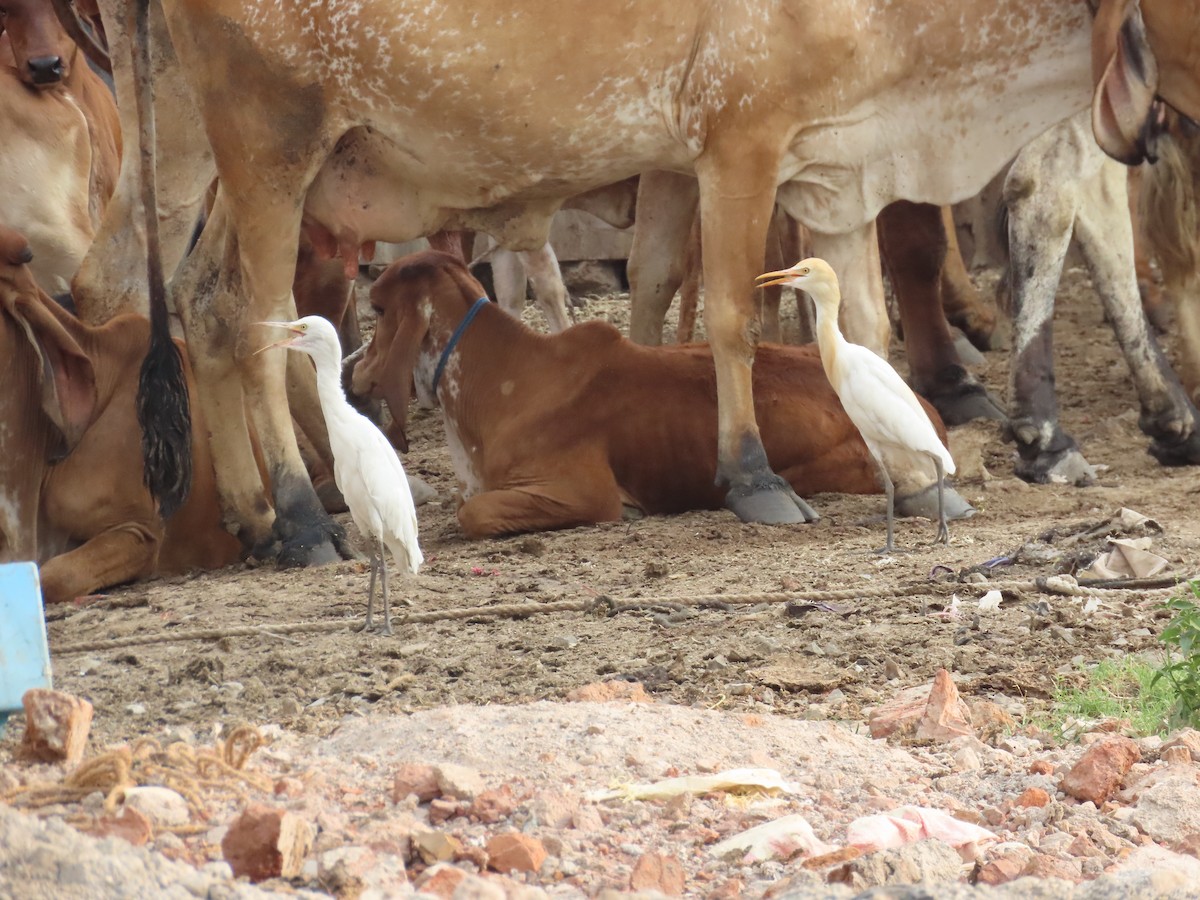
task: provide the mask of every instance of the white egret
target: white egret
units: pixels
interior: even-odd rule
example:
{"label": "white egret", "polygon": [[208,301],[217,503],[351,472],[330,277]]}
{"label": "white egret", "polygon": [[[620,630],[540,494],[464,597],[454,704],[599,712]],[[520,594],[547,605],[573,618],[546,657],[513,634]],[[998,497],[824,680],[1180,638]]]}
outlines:
{"label": "white egret", "polygon": [[893,551],[894,507],[894,486],[880,454],[885,447],[926,454],[933,462],[937,476],[939,522],[937,540],[945,544],[949,541],[944,492],[944,477],[955,472],[954,460],[940,440],[930,419],[914,393],[889,363],[867,348],[847,341],[838,327],[838,312],[841,298],[837,276],[827,262],[818,258],[807,258],[789,269],[763,274],[756,279],[758,287],[784,285],[805,291],[814,300],[817,340],[823,367],[848,416],[859,430],[880,472],[887,497],[887,540],[884,552]]}
{"label": "white egret", "polygon": [[321,316],[307,316],[293,322],[264,322],[259,324],[286,328],[291,336],[261,349],[280,346],[307,353],[316,363],[318,394],[334,458],[334,477],[359,530],[373,542],[367,613],[364,630],[372,630],[374,593],[377,572],[382,583],[384,622],[381,633],[392,634],[392,626],[385,544],[404,572],[415,575],[424,558],[418,543],[418,521],[408,480],[397,454],[382,432],[348,403],[342,386],[340,341],[333,326]]}

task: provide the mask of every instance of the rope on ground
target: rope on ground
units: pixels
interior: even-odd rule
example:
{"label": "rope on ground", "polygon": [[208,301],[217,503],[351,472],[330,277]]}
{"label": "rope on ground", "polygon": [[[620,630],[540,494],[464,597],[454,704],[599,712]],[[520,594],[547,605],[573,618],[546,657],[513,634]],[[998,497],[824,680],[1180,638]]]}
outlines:
{"label": "rope on ground", "polygon": [[[729,609],[738,606],[778,603],[826,603],[937,594],[978,589],[1014,594],[1046,593],[1077,597],[1107,597],[1135,591],[1144,597],[1173,594],[1188,577],[1168,585],[1161,578],[1105,582],[1103,587],[1079,585],[1072,576],[1042,576],[1030,581],[990,581],[986,582],[920,581],[905,585],[860,586],[826,590],[648,597],[620,601],[604,596],[586,599],[543,602],[530,602],[410,612],[397,624],[417,624],[466,619],[522,618],[553,613],[574,612],[613,616],[623,612],[657,606]],[[160,643],[215,640],[231,637],[271,637],[299,633],[325,633],[362,628],[362,619],[343,619],[279,624],[172,631],[52,646],[55,655],[114,650]]]}
{"label": "rope on ground", "polygon": [[[161,785],[176,791],[186,800],[192,819],[208,820],[203,792],[235,793],[243,804],[248,800],[247,788],[266,794],[272,794],[273,782],[264,774],[245,770],[249,757],[264,741],[257,729],[249,725],[240,725],[213,748],[200,749],[179,740],[163,748],[153,737],[143,736],[127,745],[114,748],[83,762],[60,782],[39,782],[21,786],[1,796],[0,801],[19,808],[36,809],[54,805],[78,802],[97,791],[105,795],[102,812],[114,815],[129,789],[144,785]],[[207,825],[189,823],[177,826],[158,825],[158,829],[184,834],[207,829]],[[77,819],[85,829],[94,824],[95,816],[82,812]]]}

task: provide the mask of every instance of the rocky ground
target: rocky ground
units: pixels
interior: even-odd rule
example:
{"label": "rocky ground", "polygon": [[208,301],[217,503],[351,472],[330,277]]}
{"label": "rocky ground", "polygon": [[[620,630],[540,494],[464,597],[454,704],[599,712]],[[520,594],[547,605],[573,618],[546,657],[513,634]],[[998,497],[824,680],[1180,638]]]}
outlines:
{"label": "rocky ground", "polygon": [[[793,530],[741,525],[726,513],[707,512],[503,540],[468,542],[455,529],[450,466],[434,416],[417,421],[407,464],[441,492],[420,514],[427,566],[405,589],[418,613],[609,597],[621,605],[515,618],[479,616],[400,625],[392,639],[351,633],[365,599],[367,572],[360,562],[301,572],[237,569],[125,588],[49,613],[57,687],[92,702],[96,711],[82,766],[31,762],[18,751],[26,729],[14,718],[0,744],[0,799],[0,858],[0,896],[260,896],[264,892],[356,896],[565,897],[636,891],[720,897],[969,896],[1078,898],[1200,896],[1200,734],[1144,737],[1120,722],[1074,722],[1064,731],[1051,703],[1056,684],[1080,682],[1088,664],[1158,651],[1164,592],[1112,592],[1097,599],[1036,591],[1033,579],[1084,568],[1113,535],[1147,539],[1177,577],[1193,574],[1200,544],[1196,469],[1163,471],[1145,453],[1129,379],[1082,273],[1068,273],[1057,339],[1063,418],[1091,461],[1105,466],[1095,487],[1029,487],[1011,477],[1011,451],[992,424],[954,430],[960,490],[981,512],[953,528],[950,547],[931,546],[929,522],[903,523],[897,541],[911,552],[878,559],[880,497],[816,497],[822,523]],[[643,798],[630,786],[749,769],[760,787],[690,782]],[[981,374],[1000,393],[1007,379],[1004,354],[990,354]],[[623,298],[591,302],[586,313],[625,322]],[[135,644],[145,634],[178,635],[207,628],[209,639]],[[1154,525],[1130,525],[1112,517],[1122,507],[1153,517]],[[317,622],[318,631],[290,631],[296,622]]]}

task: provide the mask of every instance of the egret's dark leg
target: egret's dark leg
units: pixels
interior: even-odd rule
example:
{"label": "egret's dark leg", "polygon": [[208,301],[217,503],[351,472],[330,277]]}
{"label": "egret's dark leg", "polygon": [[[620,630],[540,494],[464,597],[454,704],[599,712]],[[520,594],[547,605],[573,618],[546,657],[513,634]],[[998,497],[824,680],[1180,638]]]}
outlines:
{"label": "egret's dark leg", "polygon": [[385,551],[382,539],[380,539],[378,550],[381,573],[384,617],[384,625],[380,632],[384,635],[393,635],[390,603]]}
{"label": "egret's dark leg", "polygon": [[368,595],[368,605],[366,617],[362,630],[369,631],[373,629],[373,602],[378,561],[375,554],[372,553],[370,561],[371,566]]}
{"label": "egret's dark leg", "polygon": [[939,524],[936,541],[948,545],[949,537],[944,494],[945,490],[944,485],[945,476],[943,464],[940,458],[935,456],[934,461],[937,477]]}
{"label": "egret's dark leg", "polygon": [[894,551],[894,484],[886,468],[880,460],[876,458],[876,462],[885,491],[887,500],[886,527],[886,546],[875,552],[882,553],[890,553]]}

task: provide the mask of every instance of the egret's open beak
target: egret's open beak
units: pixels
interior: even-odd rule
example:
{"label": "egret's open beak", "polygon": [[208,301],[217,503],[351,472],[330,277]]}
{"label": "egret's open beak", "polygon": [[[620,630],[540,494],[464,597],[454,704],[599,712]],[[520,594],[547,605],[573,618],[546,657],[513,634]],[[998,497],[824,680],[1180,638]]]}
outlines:
{"label": "egret's open beak", "polygon": [[252,323],[256,325],[288,329],[290,333],[289,337],[280,340],[267,345],[255,351],[255,355],[277,347],[284,347],[288,346],[296,339],[304,334],[302,330],[289,322],[265,321]]}
{"label": "egret's open beak", "polygon": [[776,285],[785,284],[795,276],[795,272],[791,269],[783,270],[765,273],[756,277],[756,288],[763,288]]}

